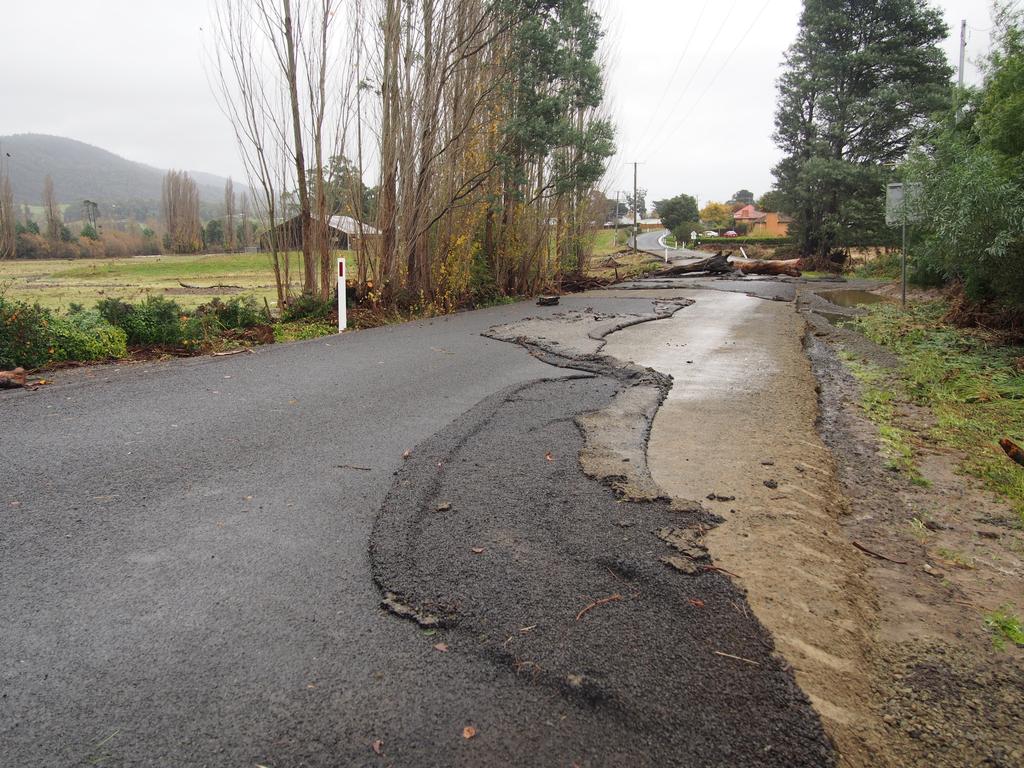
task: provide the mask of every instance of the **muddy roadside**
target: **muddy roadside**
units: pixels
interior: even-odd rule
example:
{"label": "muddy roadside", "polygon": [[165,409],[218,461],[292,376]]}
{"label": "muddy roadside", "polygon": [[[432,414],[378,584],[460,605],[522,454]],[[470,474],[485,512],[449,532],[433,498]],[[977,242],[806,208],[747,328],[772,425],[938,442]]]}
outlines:
{"label": "muddy roadside", "polygon": [[370,552],[374,577],[389,610],[443,637],[446,653],[490,661],[503,693],[543,692],[560,710],[557,718],[536,728],[514,753],[495,754],[495,764],[834,766],[834,751],[814,710],[747,602],[743,587],[708,556],[704,537],[721,519],[698,501],[669,500],[650,477],[646,447],[651,419],[672,383],[664,374],[606,355],[605,338],[630,327],[646,326],[689,311],[689,300],[663,295],[654,301],[637,300],[637,314],[602,313],[601,304],[493,328],[486,335],[518,344],[544,362],[587,372],[584,377],[537,382],[498,394],[410,453],[375,523]]}
{"label": "muddy roadside", "polygon": [[[897,358],[838,320],[835,305],[824,304],[818,292],[800,291],[798,307],[808,323],[804,344],[820,389],[818,430],[835,458],[845,504],[842,524],[847,538],[878,554],[865,557],[866,578],[877,594],[877,612],[873,620],[872,683],[875,693],[872,708],[884,722],[892,765],[1024,766],[1024,652],[1010,643],[1001,645],[985,622],[1001,605],[1020,603],[1024,590],[1024,537],[1007,502],[982,489],[978,483],[957,470],[964,457],[928,438],[935,419],[928,409],[900,402],[895,416],[911,442],[916,473],[891,470],[879,439],[879,428],[868,419],[861,405],[862,387],[842,360],[855,359],[886,369],[901,364]],[[858,311],[839,307],[838,317]],[[877,295],[892,296],[884,287]]]}
{"label": "muddy roadside", "polygon": [[708,504],[726,519],[705,539],[715,563],[739,576],[753,611],[766,627],[820,714],[845,766],[1020,765],[1023,733],[1020,652],[996,650],[982,620],[987,611],[1022,593],[1019,532],[1006,528],[1006,508],[953,471],[959,459],[924,444],[918,464],[929,485],[887,470],[877,428],[861,411],[858,385],[839,357],[869,356],[876,365],[896,366],[899,359],[850,329],[832,323],[857,314],[858,292],[878,289],[878,283],[825,284],[796,281],[690,280],[625,287],[634,295],[655,298],[665,289],[700,288],[683,294],[696,302],[682,315],[614,335],[608,352],[673,375],[673,389],[654,420],[648,454],[654,480],[673,497],[711,496]]}

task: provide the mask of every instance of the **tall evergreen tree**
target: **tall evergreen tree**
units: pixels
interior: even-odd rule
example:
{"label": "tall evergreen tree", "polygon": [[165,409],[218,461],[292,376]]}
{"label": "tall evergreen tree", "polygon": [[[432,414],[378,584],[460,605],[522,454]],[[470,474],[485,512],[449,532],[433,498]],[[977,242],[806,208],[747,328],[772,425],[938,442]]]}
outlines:
{"label": "tall evergreen tree", "polygon": [[805,0],[797,40],[786,54],[785,71],[778,84],[779,96],[775,140],[786,156],[775,168],[776,184],[794,221],[793,230],[802,254],[825,260],[832,250],[846,246],[859,237],[878,235],[884,226],[883,205],[884,185],[891,167],[906,157],[914,130],[931,113],[943,108],[949,101],[951,70],[939,45],[948,32],[940,12],[923,0]]}

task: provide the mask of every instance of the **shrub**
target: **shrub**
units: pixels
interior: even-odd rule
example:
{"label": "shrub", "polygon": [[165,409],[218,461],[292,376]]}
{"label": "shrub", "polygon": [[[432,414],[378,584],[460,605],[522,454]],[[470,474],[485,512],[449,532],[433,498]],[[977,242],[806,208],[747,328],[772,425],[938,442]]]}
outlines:
{"label": "shrub", "polygon": [[223,329],[241,329],[250,328],[267,322],[257,300],[254,296],[247,296],[235,297],[225,302],[217,298],[197,308],[195,312],[196,317],[207,315],[215,317]]}
{"label": "shrub", "polygon": [[690,236],[691,232],[696,232],[699,236],[705,229],[698,221],[685,221],[678,226],[672,229],[672,233],[678,243],[682,244],[686,244],[690,243]]}
{"label": "shrub", "polygon": [[156,345],[169,346],[180,346],[184,338],[184,330],[182,320],[183,311],[177,303],[160,296],[149,296],[142,302],[135,305],[116,299],[103,299],[97,305],[97,310],[107,322],[123,330],[127,337],[127,343],[132,346]]}
{"label": "shrub", "polygon": [[47,239],[38,233],[26,231],[18,233],[16,243],[16,257],[29,259],[38,258],[46,258],[52,255],[50,245]]}
{"label": "shrub", "polygon": [[320,319],[327,318],[334,309],[334,303],[330,300],[323,300],[314,296],[304,295],[290,301],[282,313],[282,320],[287,321],[302,319]]}
{"label": "shrub", "polygon": [[12,300],[0,293],[0,368],[8,369],[20,366],[30,369],[40,367],[48,361],[50,354],[50,332],[49,327],[52,320],[52,313],[38,305]]}
{"label": "shrub", "polygon": [[127,353],[126,335],[123,330],[110,324],[95,310],[73,312],[66,316],[52,316],[50,324],[51,337],[50,344],[50,359],[54,361],[91,361],[125,357]]}

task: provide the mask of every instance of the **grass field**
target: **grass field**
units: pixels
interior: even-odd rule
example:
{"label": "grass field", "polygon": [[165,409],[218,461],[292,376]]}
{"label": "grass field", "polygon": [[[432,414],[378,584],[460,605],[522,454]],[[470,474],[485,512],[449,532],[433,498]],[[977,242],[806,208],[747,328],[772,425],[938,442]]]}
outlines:
{"label": "grass field", "polygon": [[624,228],[619,230],[609,229],[601,229],[595,234],[593,256],[596,257],[606,257],[611,254],[616,253],[623,249],[626,244],[628,236],[627,232]]}
{"label": "grass field", "polygon": [[[100,299],[110,297],[136,302],[151,294],[172,298],[188,310],[219,296],[224,298],[251,293],[262,300],[265,296],[273,308],[277,299],[269,253],[236,254],[176,255],[101,259],[0,261],[0,291],[11,298],[39,304],[50,309],[67,309],[72,302],[90,307]],[[613,270],[602,268],[601,261],[625,248],[626,230],[619,230],[617,243],[612,229],[596,232],[591,271],[611,277]],[[647,255],[623,255],[618,257],[621,271],[635,271],[643,263],[651,261]],[[301,255],[294,251],[290,256],[292,285],[299,289]],[[354,252],[340,251],[334,255],[347,257],[350,273],[354,270]]]}
{"label": "grass field", "polygon": [[[269,254],[261,253],[237,254],[181,255],[88,260],[24,260],[0,262],[0,289],[12,298],[38,303],[44,307],[66,309],[71,302],[91,306],[101,298],[112,297],[136,301],[150,294],[162,295],[173,299],[187,309],[208,301],[213,295],[225,297],[242,294],[253,294],[260,298],[266,297],[272,307],[276,301],[273,272]],[[290,256],[292,283],[299,285],[301,255],[293,252]],[[353,252],[337,252],[349,259],[348,266],[352,270]],[[181,283],[199,287],[183,287]],[[223,289],[215,286],[236,286]]]}

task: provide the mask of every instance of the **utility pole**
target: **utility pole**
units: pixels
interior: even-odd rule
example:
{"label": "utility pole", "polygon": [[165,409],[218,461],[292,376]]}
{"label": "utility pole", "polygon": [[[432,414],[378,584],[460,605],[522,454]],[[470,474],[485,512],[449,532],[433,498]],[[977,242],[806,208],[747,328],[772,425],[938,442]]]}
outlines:
{"label": "utility pole", "polygon": [[964,79],[965,57],[967,41],[966,37],[967,29],[967,20],[963,18],[961,25],[959,66],[958,77],[958,85],[961,90],[964,86]]}
{"label": "utility pole", "polygon": [[621,192],[617,190],[616,193],[616,201],[614,213],[614,244],[616,248],[618,245],[618,232],[620,215],[619,217],[619,196]]}
{"label": "utility pole", "polygon": [[964,76],[966,45],[967,20],[963,19],[961,23],[958,78],[958,87],[954,97],[954,111],[953,115],[954,127],[959,116],[960,106],[960,99],[961,93],[964,87]]}
{"label": "utility pole", "polygon": [[638,189],[637,184],[638,162],[633,162],[634,167],[633,200],[633,249],[634,255],[637,251],[638,224],[637,217],[637,195]]}

